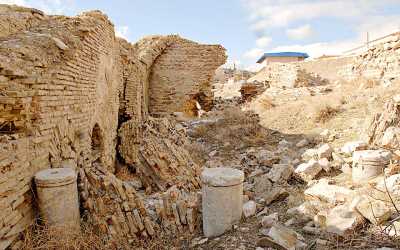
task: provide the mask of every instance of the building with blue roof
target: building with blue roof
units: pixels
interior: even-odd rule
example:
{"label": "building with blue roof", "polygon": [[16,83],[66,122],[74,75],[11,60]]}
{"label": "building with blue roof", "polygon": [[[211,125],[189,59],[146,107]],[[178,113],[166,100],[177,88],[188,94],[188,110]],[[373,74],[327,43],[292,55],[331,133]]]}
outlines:
{"label": "building with blue roof", "polygon": [[262,57],[258,59],[257,63],[266,63],[266,64],[278,62],[279,63],[284,63],[302,61],[310,56],[306,53],[300,52],[274,52],[272,53],[264,53]]}

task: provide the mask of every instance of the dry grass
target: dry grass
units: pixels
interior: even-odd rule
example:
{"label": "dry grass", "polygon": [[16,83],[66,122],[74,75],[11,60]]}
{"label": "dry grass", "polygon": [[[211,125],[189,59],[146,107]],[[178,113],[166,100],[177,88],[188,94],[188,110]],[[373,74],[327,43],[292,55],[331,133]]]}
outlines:
{"label": "dry grass", "polygon": [[326,104],[326,105],[321,106],[317,107],[316,113],[315,116],[315,121],[319,123],[324,123],[331,119],[339,113],[340,111],[339,109]]}
{"label": "dry grass", "polygon": [[268,135],[268,130],[262,127],[259,123],[259,119],[257,115],[251,112],[244,112],[238,107],[229,107],[213,115],[219,118],[216,122],[196,127],[194,137],[203,138],[208,142],[213,144],[222,145],[226,147],[253,146],[259,145],[265,143]]}
{"label": "dry grass", "polygon": [[101,237],[96,234],[94,229],[86,224],[81,225],[81,231],[73,230],[69,228],[61,227],[51,227],[51,228],[37,224],[36,224],[24,232],[23,237],[23,245],[21,249],[26,250],[40,250],[38,249],[45,250],[83,250],[106,249],[110,249],[105,247]]}

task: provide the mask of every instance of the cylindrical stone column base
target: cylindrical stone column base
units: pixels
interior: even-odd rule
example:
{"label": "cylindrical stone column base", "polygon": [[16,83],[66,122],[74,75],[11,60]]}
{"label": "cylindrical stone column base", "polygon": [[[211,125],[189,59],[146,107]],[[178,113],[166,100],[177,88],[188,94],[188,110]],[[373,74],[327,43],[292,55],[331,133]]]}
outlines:
{"label": "cylindrical stone column base", "polygon": [[239,170],[228,168],[208,168],[203,171],[201,176],[203,184],[202,187],[202,202],[203,232],[206,237],[212,237],[219,236],[232,227],[232,225],[240,221],[242,212],[243,198],[243,187],[244,173]]}
{"label": "cylindrical stone column base", "polygon": [[77,178],[75,171],[70,168],[54,168],[40,171],[35,176],[35,181],[37,189],[39,210],[44,223],[49,226],[64,227],[74,229],[80,229],[80,219],[78,195],[77,184],[76,182]]}

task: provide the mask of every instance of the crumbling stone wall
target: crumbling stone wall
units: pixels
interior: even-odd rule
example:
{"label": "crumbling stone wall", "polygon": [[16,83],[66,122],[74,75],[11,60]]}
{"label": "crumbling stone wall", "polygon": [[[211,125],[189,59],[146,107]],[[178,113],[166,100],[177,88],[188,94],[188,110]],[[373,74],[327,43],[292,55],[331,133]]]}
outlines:
{"label": "crumbling stone wall", "polygon": [[[192,60],[201,66],[217,58],[222,65],[225,57],[223,48],[219,46],[202,46],[176,36],[146,38],[133,45],[121,39],[115,38],[114,27],[105,15],[97,11],[88,12],[72,18],[60,16],[48,16],[37,10],[13,6],[0,5],[0,232],[0,250],[9,246],[24,229],[34,221],[36,214],[32,181],[34,174],[42,169],[60,167],[72,167],[86,174],[100,171],[102,180],[107,176],[113,176],[118,141],[129,142],[136,133],[142,136],[135,148],[141,153],[147,165],[141,168],[143,182],[154,191],[160,190],[165,191],[175,185],[185,191],[198,187],[198,167],[190,161],[190,157],[178,141],[171,139],[169,124],[165,129],[157,130],[158,122],[163,129],[163,119],[152,121],[148,111],[155,107],[165,114],[176,111],[178,107],[169,105],[162,107],[162,95],[155,94],[153,84],[158,84],[153,76],[166,74],[162,65],[167,65],[169,70],[184,74],[186,60]],[[187,99],[190,94],[202,92],[208,93],[207,82],[216,67],[213,63],[204,70],[197,69],[188,72],[184,82],[176,81],[186,87],[181,89],[163,78],[163,84],[170,87],[170,93]],[[96,192],[89,193],[80,182],[80,196],[87,212],[94,213],[93,202],[88,202],[88,195],[96,196]],[[155,62],[171,47],[175,49],[159,63]],[[154,146],[158,155],[152,159],[151,153]],[[120,211],[110,207],[109,214]],[[81,182],[90,182],[90,178],[81,178]],[[117,133],[119,127],[126,133],[121,132],[119,139]],[[150,172],[146,172],[155,167],[161,171]],[[106,195],[113,197],[113,193],[106,189]],[[104,223],[109,217],[100,218]],[[159,139],[165,143],[159,146]],[[156,135],[164,132],[164,136]],[[191,49],[197,49],[193,54]],[[178,80],[172,77],[170,81]],[[119,144],[123,148],[128,146]],[[175,217],[168,216],[168,220]]]}
{"label": "crumbling stone wall", "polygon": [[351,68],[348,72],[344,72],[347,80],[355,80],[361,78],[375,80],[379,80],[388,81],[396,79],[399,79],[400,73],[400,33],[396,34],[389,40],[372,47],[367,51],[357,56],[354,61]]}
{"label": "crumbling stone wall", "polygon": [[[28,225],[32,223],[35,213],[32,202],[31,184],[33,175],[41,169],[64,166],[77,167],[85,167],[93,156],[91,148],[92,129],[98,124],[101,141],[100,155],[104,165],[111,168],[114,162],[118,121],[118,90],[121,80],[118,59],[118,45],[115,41],[113,26],[104,15],[98,12],[87,12],[75,18],[44,16],[40,22],[32,22],[24,32],[11,31],[0,39],[0,125],[1,129],[0,140],[0,205],[0,249],[4,248]],[[10,7],[1,9],[13,20],[24,16],[30,10]],[[11,24],[19,22],[15,20]]]}
{"label": "crumbling stone wall", "polygon": [[48,18],[42,11],[35,9],[21,7],[17,6],[13,6],[2,4],[0,4],[0,37],[5,37],[12,34],[22,31],[27,30],[31,27],[38,25],[42,20]]}
{"label": "crumbling stone wall", "polygon": [[181,39],[177,42],[177,36],[171,36],[172,42],[165,49],[161,55],[157,57],[151,70],[149,82],[149,110],[150,114],[158,116],[168,113],[175,112],[185,112],[186,107],[190,104],[191,99],[195,99],[201,105],[203,110],[209,111],[212,106],[212,83],[215,70],[221,65],[225,63],[227,57],[224,48],[219,45],[209,45],[205,46],[185,39]]}

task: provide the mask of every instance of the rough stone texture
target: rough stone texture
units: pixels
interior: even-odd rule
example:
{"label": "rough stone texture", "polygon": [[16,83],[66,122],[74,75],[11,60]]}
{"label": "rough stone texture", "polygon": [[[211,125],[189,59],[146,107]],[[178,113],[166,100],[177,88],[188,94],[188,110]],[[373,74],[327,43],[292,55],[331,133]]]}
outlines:
{"label": "rough stone texture", "polygon": [[386,221],[391,217],[393,213],[390,206],[387,202],[381,200],[377,200],[370,197],[366,195],[362,195],[356,207],[356,210],[373,224],[381,224]]}
{"label": "rough stone texture", "polygon": [[[150,162],[149,166],[139,167],[143,183],[164,191],[175,183],[189,189],[200,182],[192,164],[174,166],[174,163],[186,161],[187,152],[180,150],[181,145],[162,136],[156,140],[154,133],[149,131],[156,121],[147,121],[150,109],[166,115],[182,108],[183,103],[179,101],[189,99],[199,93],[199,100],[208,100],[211,89],[209,83],[216,67],[225,62],[225,52],[221,46],[201,45],[176,36],[159,36],[146,38],[133,45],[115,37],[113,24],[99,11],[87,12],[75,17],[48,16],[37,10],[14,6],[0,5],[0,208],[0,245],[6,247],[31,223],[36,215],[32,205],[31,183],[35,173],[43,169],[70,166],[79,170],[93,168],[93,163],[102,165],[106,171],[114,172],[118,139],[117,130],[127,122],[131,124],[127,135],[135,134],[143,126],[151,127],[139,131],[145,136],[151,135],[148,141],[143,140],[144,146],[140,153],[148,157],[153,146],[158,154],[154,160],[144,157],[143,161]],[[155,93],[153,84],[161,84],[157,79],[164,76],[167,69],[174,77],[162,80],[163,92]],[[158,176],[148,177],[146,171],[158,166],[162,168]],[[174,104],[167,104],[166,91],[180,99]],[[110,207],[110,212],[118,213],[115,207]],[[129,142],[136,143],[135,138],[129,138]],[[166,150],[167,157],[162,156],[162,150]],[[144,217],[144,225],[149,224]],[[205,92],[207,99],[200,94]]]}
{"label": "rough stone texture", "polygon": [[347,72],[346,75],[347,80],[352,80],[362,78],[376,80],[389,80],[398,79],[400,75],[400,65],[399,61],[400,49],[400,32],[394,35],[393,35],[391,39],[372,47],[367,51],[357,56],[352,64],[350,72]]}
{"label": "rough stone texture", "polygon": [[105,169],[100,164],[96,164],[91,168],[81,169],[79,175],[80,181],[81,201],[91,223],[102,233],[107,235],[110,239],[107,244],[111,246],[114,242],[117,246],[119,241],[128,241],[137,239],[137,237],[154,237],[161,231],[175,235],[186,230],[193,232],[199,222],[197,214],[199,203],[198,196],[194,193],[189,193],[174,186],[164,192],[146,196],[136,191],[128,182],[122,181]]}
{"label": "rough stone texture", "polygon": [[274,63],[268,65],[261,70],[254,76],[249,79],[248,78],[248,82],[253,82],[255,81],[268,84],[272,87],[289,88],[309,86],[323,85],[328,83],[328,81],[322,78],[317,75],[312,74],[300,68],[300,66],[293,63]]}
{"label": "rough stone texture", "polygon": [[362,225],[365,220],[358,212],[351,208],[349,204],[348,203],[341,205],[337,206],[329,211],[326,220],[326,228],[327,232],[334,233],[343,236],[351,233]]}
{"label": "rough stone texture", "polygon": [[244,173],[241,171],[236,169],[219,167],[220,168],[208,168],[204,169],[201,175],[202,183],[210,186],[219,187],[223,187],[239,185],[239,184],[243,183],[244,177]]}
{"label": "rough stone texture", "polygon": [[304,191],[304,194],[312,198],[316,198],[323,201],[333,204],[338,204],[338,203],[346,201],[347,197],[351,196],[352,192],[352,190],[348,189],[348,188],[330,184],[324,179],[321,179],[315,184],[309,188]]}
{"label": "rough stone texture", "polygon": [[46,225],[65,228],[67,230],[80,230],[80,216],[78,198],[77,181],[77,177],[74,169],[68,168],[57,168],[55,169],[49,169],[38,172],[35,176],[35,181],[37,189],[39,210],[40,210],[41,217]]}
{"label": "rough stone texture", "polygon": [[[101,138],[101,144],[95,145],[94,149],[102,152],[102,162],[111,169],[115,158],[116,132],[118,121],[118,91],[120,83],[119,71],[118,57],[118,44],[115,39],[113,26],[101,12],[88,12],[74,18],[46,16],[39,23],[33,22],[25,26],[28,32],[15,31],[7,34],[0,41],[0,90],[2,94],[0,98],[0,128],[0,187],[1,192],[0,231],[0,242],[10,242],[32,222],[36,212],[32,206],[32,198],[31,185],[34,174],[42,169],[61,166],[62,161],[71,159],[80,167],[85,166],[92,156],[91,136]],[[10,18],[18,18],[20,11],[19,7],[4,10]],[[60,40],[70,48],[64,51],[58,48],[53,38]],[[23,8],[23,15],[29,12]]]}
{"label": "rough stone texture", "polygon": [[251,216],[255,215],[256,211],[256,203],[253,201],[247,201],[247,202],[243,204],[243,214],[245,218],[251,217]]}
{"label": "rough stone texture", "polygon": [[400,127],[400,102],[395,99],[397,98],[393,98],[385,103],[384,112],[376,114],[369,127],[367,131],[368,141],[370,144],[379,146],[382,144],[382,140],[385,133],[389,127]]}
{"label": "rough stone texture", "polygon": [[220,169],[216,168],[214,169],[206,169],[202,174],[203,187],[202,188],[202,205],[203,227],[203,232],[206,237],[219,236],[232,227],[232,225],[239,222],[242,214],[243,196],[243,172],[234,169],[222,168]]}
{"label": "rough stone texture", "polygon": [[193,190],[200,187],[200,168],[192,159],[189,152],[185,150],[183,146],[187,143],[185,132],[176,128],[172,122],[165,118],[156,118],[148,117],[145,122],[138,123],[133,120],[123,123],[119,131],[119,136],[121,140],[119,147],[120,154],[128,165],[135,169],[145,187],[155,190],[165,191],[169,187],[175,185],[188,189]]}
{"label": "rough stone texture", "polygon": [[354,152],[353,156],[352,177],[353,182],[359,183],[368,181],[372,178],[377,176],[383,173],[383,169],[388,165],[391,158],[391,152],[386,150],[363,150]]}
{"label": "rough stone texture", "polygon": [[[193,101],[198,101],[204,111],[209,111],[212,106],[212,87],[211,85],[215,71],[220,65],[224,64],[227,58],[224,48],[218,45],[202,45],[186,40],[180,38],[179,42],[174,42],[167,46],[161,55],[156,58],[151,70],[149,82],[149,110],[150,114],[158,116],[164,114],[174,112],[184,112],[192,109]],[[180,91],[170,91],[175,89]]]}
{"label": "rough stone texture", "polygon": [[309,181],[313,179],[322,169],[322,168],[318,162],[317,160],[312,159],[307,162],[308,163],[303,163],[297,166],[295,170],[295,173],[299,175],[300,177],[306,181]]}
{"label": "rough stone texture", "polygon": [[251,82],[247,82],[241,85],[240,90],[239,89],[241,96],[241,102],[243,103],[251,101],[253,98],[263,93],[263,92],[270,86],[266,84],[261,82],[255,81]]}

